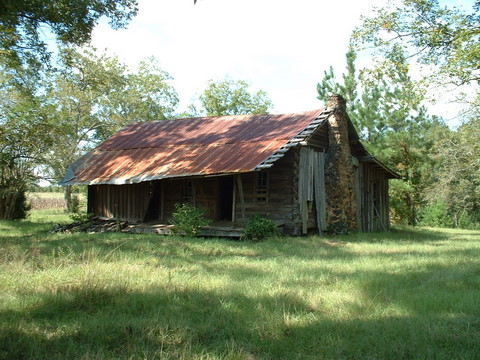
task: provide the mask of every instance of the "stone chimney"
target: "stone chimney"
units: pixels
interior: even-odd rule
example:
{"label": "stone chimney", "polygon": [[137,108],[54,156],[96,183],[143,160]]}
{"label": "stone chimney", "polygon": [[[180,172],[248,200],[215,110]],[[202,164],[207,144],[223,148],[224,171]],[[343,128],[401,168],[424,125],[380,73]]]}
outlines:
{"label": "stone chimney", "polygon": [[346,111],[346,101],[339,95],[331,95],[327,101],[327,107],[332,111],[328,118],[329,140],[329,146],[326,159],[325,175],[327,218],[327,223],[331,232],[339,234],[357,230],[356,211],[355,176],[349,141],[349,121]]}

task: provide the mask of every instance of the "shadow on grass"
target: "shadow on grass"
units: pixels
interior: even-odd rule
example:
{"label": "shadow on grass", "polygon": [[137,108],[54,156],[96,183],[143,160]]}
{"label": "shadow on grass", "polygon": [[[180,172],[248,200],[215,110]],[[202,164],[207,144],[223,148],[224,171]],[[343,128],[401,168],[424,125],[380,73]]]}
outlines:
{"label": "shadow on grass", "polygon": [[[22,312],[1,312],[0,359],[82,359],[86,358],[111,359],[147,358],[152,359],[204,358],[219,359],[386,359],[441,358],[474,359],[480,352],[480,319],[477,314],[460,313],[455,317],[444,315],[450,305],[443,305],[430,314],[423,312],[423,308],[412,308],[411,315],[404,317],[395,316],[369,317],[367,308],[360,309],[357,317],[334,319],[320,309],[313,309],[299,296],[284,295],[249,297],[241,293],[232,292],[228,294],[209,291],[159,288],[144,292],[128,292],[123,287],[102,289],[92,287],[75,289],[41,297],[38,302]],[[373,301],[378,301],[377,286],[366,284],[366,292]],[[382,281],[412,281],[392,276],[382,277]],[[372,283],[377,283],[379,274],[372,274]]]}
{"label": "shadow on grass", "polygon": [[444,241],[449,239],[451,235],[447,230],[440,232],[425,228],[415,227],[397,226],[399,227],[394,227],[388,232],[356,233],[340,237],[343,241],[376,242],[411,242],[418,243],[427,242]]}
{"label": "shadow on grass", "polygon": [[[480,353],[480,308],[476,305],[480,294],[480,273],[474,249],[446,250],[451,258],[457,258],[449,266],[436,263],[395,273],[384,271],[341,271],[320,262],[325,260],[329,264],[359,257],[347,246],[349,242],[361,241],[368,242],[434,242],[448,239],[448,235],[434,234],[422,229],[394,231],[390,233],[353,235],[348,237],[284,239],[258,244],[212,240],[182,239],[123,234],[75,235],[49,235],[39,228],[33,235],[2,239],[3,250],[12,245],[31,252],[31,256],[43,256],[48,263],[53,248],[67,248],[82,262],[82,253],[96,249],[94,256],[104,259],[117,250],[131,257],[155,257],[163,267],[181,269],[185,265],[197,264],[201,268],[228,276],[231,284],[267,276],[276,281],[275,274],[262,268],[269,261],[308,261],[309,268],[303,267],[286,286],[290,293],[268,295],[267,291],[249,296],[233,285],[217,291],[168,286],[168,282],[140,291],[134,291],[126,286],[90,283],[57,289],[55,294],[20,294],[34,300],[20,310],[0,310],[0,359],[246,359],[437,359],[441,358],[476,359]],[[359,299],[337,303],[349,316],[334,315],[320,303],[314,306],[300,294],[322,283],[314,280],[321,275],[330,286],[355,278]],[[219,259],[237,257],[240,262],[215,262]],[[379,254],[396,260],[401,259],[395,254]],[[249,258],[248,266],[241,266],[241,258]],[[424,253],[424,258],[438,256]]]}

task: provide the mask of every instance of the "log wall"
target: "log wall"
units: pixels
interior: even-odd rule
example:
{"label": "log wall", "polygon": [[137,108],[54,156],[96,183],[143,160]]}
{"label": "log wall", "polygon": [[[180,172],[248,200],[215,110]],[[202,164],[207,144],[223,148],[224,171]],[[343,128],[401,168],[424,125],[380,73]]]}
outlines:
{"label": "log wall", "polygon": [[[206,216],[216,221],[226,219],[222,217],[230,215],[228,220],[237,225],[243,225],[252,215],[257,214],[269,218],[283,227],[285,235],[298,235],[315,232],[320,234],[329,228],[327,205],[328,194],[325,187],[325,149],[322,144],[325,134],[323,130],[314,135],[313,146],[302,146],[292,148],[269,169],[264,170],[267,179],[266,193],[258,190],[259,172],[253,172],[221,176],[162,180],[126,185],[90,185],[88,191],[88,208],[94,215],[131,221],[140,221],[155,220],[165,222],[170,220],[176,204],[188,201],[199,207],[206,209]],[[356,222],[360,231],[383,231],[389,228],[388,180],[384,171],[371,162],[359,162],[356,158],[352,158],[355,177]],[[221,210],[220,196],[231,196],[231,215]],[[231,187],[228,191],[222,189],[222,185],[230,181]]]}
{"label": "log wall", "polygon": [[162,180],[123,185],[90,185],[88,189],[88,211],[98,216],[131,221],[163,220],[167,221],[171,219],[175,208],[175,204],[185,202],[185,182],[190,181],[193,190],[190,202],[207,210],[206,215],[213,219],[217,219],[218,209],[218,178],[196,178],[190,179]]}
{"label": "log wall", "polygon": [[[255,214],[271,219],[283,227],[285,234],[295,234],[297,231],[295,223],[295,219],[298,214],[298,208],[295,204],[297,193],[295,177],[295,170],[298,165],[298,149],[290,149],[285,156],[277,161],[272,168],[263,171],[267,174],[267,193],[264,200],[256,191],[258,178],[257,172],[244,173],[235,176],[240,177],[241,185],[236,180],[234,191],[235,201],[234,210],[236,223],[240,225],[251,216]],[[241,198],[243,192],[243,202]]]}
{"label": "log wall", "polygon": [[122,220],[137,221],[143,221],[145,217],[149,203],[150,197],[150,192],[153,190],[151,181],[137,184],[117,185],[90,185],[88,188],[88,195],[89,201],[87,210],[97,216],[101,216],[109,218],[114,218]]}

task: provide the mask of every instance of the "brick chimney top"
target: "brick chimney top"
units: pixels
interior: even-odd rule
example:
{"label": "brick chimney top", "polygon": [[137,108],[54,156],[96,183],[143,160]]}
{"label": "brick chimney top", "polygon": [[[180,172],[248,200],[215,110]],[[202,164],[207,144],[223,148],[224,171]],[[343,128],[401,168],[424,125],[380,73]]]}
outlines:
{"label": "brick chimney top", "polygon": [[346,101],[341,95],[337,94],[333,94],[328,97],[327,102],[327,107],[333,109],[333,110],[337,110],[345,112],[346,110]]}

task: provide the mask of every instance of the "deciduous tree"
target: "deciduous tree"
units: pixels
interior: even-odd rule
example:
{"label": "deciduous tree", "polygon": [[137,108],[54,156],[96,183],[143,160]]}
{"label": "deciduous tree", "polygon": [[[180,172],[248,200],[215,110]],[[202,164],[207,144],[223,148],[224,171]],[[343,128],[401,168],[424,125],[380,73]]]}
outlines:
{"label": "deciduous tree", "polygon": [[[178,101],[175,89],[169,84],[170,76],[159,68],[154,59],[143,61],[140,65],[138,72],[132,72],[116,58],[97,53],[92,49],[80,52],[67,48],[62,50],[60,63],[63,65],[59,72],[50,79],[47,92],[47,100],[51,110],[48,115],[55,125],[56,145],[51,149],[48,164],[52,172],[52,178],[58,181],[63,177],[69,165],[81,155],[128,123],[139,121],[161,120],[171,116]],[[68,207],[69,195],[67,186],[66,201]]]}
{"label": "deciduous tree", "polygon": [[[442,6],[438,0],[400,0],[390,2],[385,7],[376,9],[373,17],[364,17],[362,25],[356,29],[353,36],[358,46],[372,46],[375,53],[386,59],[394,59],[400,47],[410,61],[416,60],[419,64],[433,66],[435,72],[425,72],[425,83],[449,84],[474,86],[478,95],[478,84],[480,77],[480,1],[476,0],[471,10],[462,10],[456,7]],[[473,97],[472,102],[478,114],[479,98]]]}
{"label": "deciduous tree", "polygon": [[[436,182],[427,189],[427,198],[431,207],[445,206],[445,217],[456,227],[480,228],[480,119],[476,117],[468,120],[457,129],[452,131],[445,131],[432,148],[432,156],[437,160],[435,172]],[[431,225],[443,225],[433,223]]]}
{"label": "deciduous tree", "polygon": [[83,45],[89,41],[93,29],[101,17],[108,18],[111,26],[115,29],[124,27],[137,12],[137,0],[1,0],[0,5],[0,42],[1,56],[8,59],[8,67],[17,67],[27,64],[31,67],[35,62],[37,66],[48,62],[49,53],[44,33],[53,34],[53,38],[63,44]]}
{"label": "deciduous tree", "polygon": [[0,219],[17,219],[25,217],[27,208],[25,195],[28,187],[36,176],[35,170],[45,161],[45,156],[52,142],[51,132],[53,125],[44,117],[43,106],[43,97],[35,94],[35,89],[30,87],[31,83],[23,82],[19,79],[14,77],[7,69],[0,66]]}
{"label": "deciduous tree", "polygon": [[245,114],[261,114],[268,113],[268,111],[273,105],[266,92],[261,90],[252,93],[249,89],[249,83],[243,80],[235,81],[227,77],[219,81],[209,81],[208,86],[199,97],[202,109],[208,116],[232,115]]}

